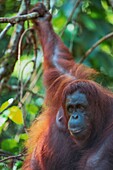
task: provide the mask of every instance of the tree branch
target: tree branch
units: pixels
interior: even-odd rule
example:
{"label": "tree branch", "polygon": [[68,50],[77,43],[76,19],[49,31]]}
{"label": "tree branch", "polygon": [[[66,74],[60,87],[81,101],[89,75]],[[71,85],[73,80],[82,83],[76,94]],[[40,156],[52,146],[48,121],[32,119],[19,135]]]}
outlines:
{"label": "tree branch", "polygon": [[[13,71],[15,64],[17,60],[17,56],[18,46],[19,41],[24,28],[24,22],[19,22],[16,26],[13,34],[11,38],[9,43],[8,48],[5,52],[4,56],[0,59],[0,92],[3,88],[3,84],[7,82],[10,76]],[[26,13],[26,9],[25,0],[23,0],[21,3],[20,10],[19,8],[18,16],[22,14]]]}
{"label": "tree branch", "polygon": [[12,24],[8,23],[6,27],[4,29],[0,34],[0,40],[3,38],[6,33],[10,28],[11,26],[12,28]]}
{"label": "tree branch", "polygon": [[24,14],[26,15],[21,15],[9,18],[0,18],[0,23],[9,23],[14,24],[19,23],[19,22],[28,20],[33,19],[39,17],[39,14],[36,12],[32,12],[34,13]]}
{"label": "tree branch", "polygon": [[82,59],[80,61],[81,64],[93,50],[104,41],[112,37],[113,37],[113,32],[112,32],[103,37],[99,40],[88,50],[86,52]]}
{"label": "tree branch", "polygon": [[50,0],[46,0],[47,6],[48,11],[50,8]]}
{"label": "tree branch", "polygon": [[26,156],[24,155],[26,154],[22,153],[16,156],[9,156],[1,160],[0,161],[0,162],[4,162],[11,159],[17,159],[18,160],[19,158],[19,161],[21,157]]}

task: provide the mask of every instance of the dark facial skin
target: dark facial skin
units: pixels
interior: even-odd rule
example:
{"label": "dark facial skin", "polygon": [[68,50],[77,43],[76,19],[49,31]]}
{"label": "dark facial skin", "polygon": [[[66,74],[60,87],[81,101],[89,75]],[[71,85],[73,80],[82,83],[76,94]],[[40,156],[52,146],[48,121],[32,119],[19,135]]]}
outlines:
{"label": "dark facial skin", "polygon": [[91,127],[90,129],[90,123],[88,111],[88,101],[85,94],[81,93],[78,91],[75,92],[67,96],[66,101],[66,112],[69,118],[68,123],[68,129],[73,136],[78,139],[83,138],[85,139],[86,136],[89,137],[90,131]]}

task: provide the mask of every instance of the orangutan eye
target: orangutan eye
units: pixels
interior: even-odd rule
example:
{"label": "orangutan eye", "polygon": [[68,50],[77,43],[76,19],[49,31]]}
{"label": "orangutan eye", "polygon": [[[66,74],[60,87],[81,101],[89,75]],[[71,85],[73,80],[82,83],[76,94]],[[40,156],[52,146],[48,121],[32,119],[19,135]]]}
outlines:
{"label": "orangutan eye", "polygon": [[74,105],[69,105],[67,106],[67,110],[70,114],[71,113],[74,111]]}
{"label": "orangutan eye", "polygon": [[77,104],[76,107],[76,109],[84,110],[84,106],[81,104]]}

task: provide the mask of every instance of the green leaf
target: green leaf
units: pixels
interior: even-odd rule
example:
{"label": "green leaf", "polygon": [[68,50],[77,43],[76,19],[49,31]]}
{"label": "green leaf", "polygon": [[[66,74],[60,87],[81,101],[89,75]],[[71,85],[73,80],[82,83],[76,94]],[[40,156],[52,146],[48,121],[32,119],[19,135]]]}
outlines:
{"label": "green leaf", "polygon": [[82,10],[83,12],[87,12],[88,8],[90,4],[90,1],[89,0],[85,0],[82,5]]}
{"label": "green leaf", "polygon": [[36,114],[38,111],[38,106],[37,108],[36,104],[28,104],[30,105],[26,105],[28,106],[26,107],[29,113],[30,112],[32,114]]}
{"label": "green leaf", "polygon": [[85,15],[83,17],[82,15],[83,22],[86,28],[92,31],[96,30],[97,29],[96,26],[95,22],[89,17]]}
{"label": "green leaf", "polygon": [[25,140],[29,139],[28,138],[28,135],[25,133],[21,134],[20,135],[20,139]]}
{"label": "green leaf", "polygon": [[8,117],[14,122],[17,124],[23,124],[23,116],[22,111],[16,106],[14,106],[8,109],[10,112]]}
{"label": "green leaf", "polygon": [[2,149],[7,151],[11,151],[18,146],[18,142],[17,144],[16,140],[12,139],[6,139],[2,141],[1,146]]}
{"label": "green leaf", "polygon": [[53,18],[52,22],[54,26],[55,31],[57,32],[61,31],[67,20],[67,19],[63,13],[59,12],[57,16],[54,18]]}

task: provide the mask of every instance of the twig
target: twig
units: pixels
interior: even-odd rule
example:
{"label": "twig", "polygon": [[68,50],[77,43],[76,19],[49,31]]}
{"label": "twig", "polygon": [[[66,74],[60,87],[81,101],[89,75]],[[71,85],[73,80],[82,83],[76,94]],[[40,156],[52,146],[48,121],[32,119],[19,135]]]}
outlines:
{"label": "twig", "polygon": [[[18,59],[20,68],[21,70],[21,65],[20,58],[22,50],[21,51],[22,45],[22,41],[27,32],[31,31],[32,29],[33,31],[33,28],[29,28],[23,32],[20,38],[18,46]],[[18,76],[20,79],[20,70],[19,72],[19,76]]]}
{"label": "twig", "polygon": [[33,19],[39,17],[39,14],[36,12],[31,13],[22,15],[19,15],[15,17],[7,18],[0,18],[0,23],[8,23],[15,24],[21,22],[19,21],[23,21]]}
{"label": "twig", "polygon": [[25,91],[31,93],[32,95],[38,97],[36,98],[40,98],[44,99],[44,96],[38,93],[35,93],[31,90],[27,88],[26,87]]}
{"label": "twig", "polygon": [[4,83],[3,85],[5,88],[6,89],[10,91],[18,91],[19,90],[19,86],[15,85],[11,85],[11,86],[8,84]]}
{"label": "twig", "polygon": [[79,5],[81,2],[81,0],[77,0],[70,15],[66,23],[61,31],[60,35],[62,36],[64,32],[64,31],[66,28],[68,24],[71,20],[76,9]]}
{"label": "twig", "polygon": [[48,11],[50,8],[50,0],[46,0],[47,6]]}
{"label": "twig", "polygon": [[[19,22],[16,26],[12,35],[10,39],[10,42],[9,42],[7,50],[5,52],[0,65],[0,90],[1,92],[4,87],[3,86],[4,83],[7,83],[13,71],[15,64],[17,60],[17,53],[19,40],[24,28],[24,22]],[[19,8],[18,16],[22,14],[25,14],[26,13],[26,9],[25,0],[22,0],[21,3],[20,10]]]}
{"label": "twig", "polygon": [[11,159],[17,159],[18,160],[19,158],[19,161],[21,157],[25,155],[25,154],[22,153],[16,156],[8,156],[8,157],[1,160],[0,161],[0,162],[4,162]]}
{"label": "twig", "polygon": [[88,50],[86,52],[82,59],[80,61],[81,64],[93,50],[100,44],[104,41],[112,37],[113,37],[113,32],[110,33],[103,37],[99,40]]}
{"label": "twig", "polygon": [[0,39],[2,39],[6,33],[10,28],[11,26],[12,28],[12,24],[10,23],[8,23],[6,27],[4,29],[0,34]]}
{"label": "twig", "polygon": [[[42,64],[40,64],[37,71],[36,73],[36,71],[34,71],[30,80],[31,80],[30,87],[28,88],[33,89],[37,81],[39,80],[42,75],[42,69],[40,73],[39,73],[38,74],[37,76],[37,72],[38,72],[40,72],[38,70],[40,69],[41,65]],[[27,99],[31,97],[29,97],[30,93],[29,90],[24,96],[21,101],[22,101],[23,104],[26,100]],[[33,95],[32,92],[31,95]],[[29,80],[28,79],[28,81],[29,81]],[[28,84],[28,83],[27,82],[27,84]]]}
{"label": "twig", "polygon": [[[34,60],[31,60],[27,62],[24,67],[21,73],[21,80],[20,93],[20,100],[21,102],[23,96],[24,86],[25,88],[28,83],[23,84],[23,77],[25,69],[26,68],[28,64],[33,63],[34,63]],[[31,70],[31,72],[32,72],[32,71]],[[32,74],[31,73],[31,75],[32,75]],[[31,76],[30,75],[30,77],[31,77]],[[29,79],[28,78],[28,80],[29,80]]]}
{"label": "twig", "polygon": [[[34,72],[36,65],[37,52],[36,49],[37,49],[35,37],[33,35],[34,29],[32,28],[28,28],[30,29],[25,30],[22,35],[19,42],[18,51],[18,60],[20,61],[21,50],[22,42],[23,38],[28,31],[30,31],[32,34],[32,38],[31,36],[32,41],[31,41],[33,45],[35,59],[28,61],[25,65],[21,73],[21,75],[19,71],[20,76],[19,74],[19,76],[21,81],[20,94],[20,102],[23,96],[23,88],[25,88],[30,80],[33,72]],[[31,74],[29,78],[25,84],[23,86],[23,74],[26,67],[29,63],[30,63],[33,62],[33,71],[31,71]],[[21,61],[20,64],[19,63],[20,66],[20,70],[21,68]]]}

